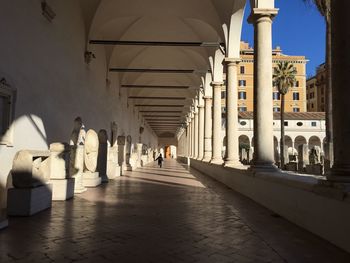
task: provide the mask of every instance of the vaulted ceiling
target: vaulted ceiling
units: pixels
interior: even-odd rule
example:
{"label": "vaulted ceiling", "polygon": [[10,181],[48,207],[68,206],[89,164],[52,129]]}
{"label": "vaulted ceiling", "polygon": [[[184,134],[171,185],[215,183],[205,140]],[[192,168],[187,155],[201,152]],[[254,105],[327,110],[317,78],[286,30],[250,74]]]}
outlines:
{"label": "vaulted ceiling", "polygon": [[233,14],[239,9],[244,8],[245,0],[80,0],[87,31],[87,41],[89,45],[104,45],[109,74],[117,74],[122,89],[127,89],[128,98],[144,119],[159,137],[173,135],[184,121],[186,116],[201,85],[203,85],[202,77],[213,68],[208,57],[214,57],[216,49],[220,48],[224,51],[227,41],[225,30],[231,23]]}

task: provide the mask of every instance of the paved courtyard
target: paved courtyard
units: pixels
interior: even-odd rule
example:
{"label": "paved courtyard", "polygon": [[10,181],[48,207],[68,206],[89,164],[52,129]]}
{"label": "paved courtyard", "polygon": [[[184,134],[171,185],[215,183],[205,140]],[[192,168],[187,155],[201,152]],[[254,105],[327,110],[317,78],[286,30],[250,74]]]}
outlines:
{"label": "paved courtyard", "polygon": [[128,172],[120,179],[84,193],[67,202],[54,202],[52,209],[29,218],[10,218],[10,227],[0,232],[0,262],[165,262],[298,262],[350,262],[350,255],[314,235],[299,228],[277,215],[193,170],[188,170],[174,160],[167,160],[162,169],[152,165],[133,172]]}

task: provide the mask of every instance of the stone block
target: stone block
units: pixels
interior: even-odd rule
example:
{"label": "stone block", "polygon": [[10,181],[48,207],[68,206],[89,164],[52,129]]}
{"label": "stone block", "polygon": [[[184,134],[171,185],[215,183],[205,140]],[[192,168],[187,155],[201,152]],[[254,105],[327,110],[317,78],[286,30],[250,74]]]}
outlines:
{"label": "stone block", "polygon": [[56,180],[51,180],[50,182],[52,185],[52,200],[57,201],[64,201],[73,198],[74,194],[75,179],[73,178],[68,178],[70,179]]}
{"label": "stone block", "polygon": [[83,175],[83,183],[84,187],[96,187],[101,184],[101,177],[99,177],[99,173],[97,172],[91,173],[93,172],[84,172]]}
{"label": "stone block", "polygon": [[313,165],[309,164],[311,165],[306,165],[306,173],[309,174],[318,175],[322,175],[323,173],[323,166],[320,164],[311,164]]}
{"label": "stone block", "polygon": [[8,215],[13,216],[30,216],[42,211],[51,207],[52,195],[52,188],[51,184],[47,184],[38,187],[32,188],[12,188],[8,190],[7,211]]}
{"label": "stone block", "polygon": [[51,144],[50,145],[50,153],[51,151],[50,160],[50,179],[65,179],[68,177],[69,173],[70,150],[70,146],[68,144],[64,143],[53,143]]}
{"label": "stone block", "polygon": [[290,162],[289,164],[288,162],[285,166],[285,169],[288,171],[295,171],[295,173],[298,169],[297,163],[295,162]]}
{"label": "stone block", "polygon": [[120,166],[116,163],[112,161],[108,161],[107,166],[107,174],[108,178],[113,180],[114,179],[115,179],[121,175],[121,170]]}
{"label": "stone block", "polygon": [[49,179],[50,173],[50,165],[49,158],[51,152],[47,151],[21,150],[15,155],[11,172],[13,181],[13,185],[17,188],[28,188],[40,186],[46,184]]}

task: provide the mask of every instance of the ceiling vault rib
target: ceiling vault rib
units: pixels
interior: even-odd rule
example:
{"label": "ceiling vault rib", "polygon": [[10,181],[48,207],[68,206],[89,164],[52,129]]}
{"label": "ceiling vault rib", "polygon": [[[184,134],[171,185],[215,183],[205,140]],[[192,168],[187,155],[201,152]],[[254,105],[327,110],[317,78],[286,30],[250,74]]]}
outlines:
{"label": "ceiling vault rib", "polygon": [[187,89],[191,88],[188,86],[181,86],[163,85],[123,85],[120,87],[125,88],[137,88],[148,89],[146,88],[153,89]]}
{"label": "ceiling vault rib", "polygon": [[200,74],[204,73],[211,72],[210,70],[192,69],[174,69],[150,68],[110,68],[109,71],[112,72],[132,73],[162,73],[181,74],[191,74],[196,73]]}
{"label": "ceiling vault rib", "polygon": [[141,113],[148,113],[157,112],[172,113],[182,113],[182,111],[173,111],[159,110],[152,110],[148,111],[138,111]]}
{"label": "ceiling vault rib", "polygon": [[133,106],[140,107],[183,107],[186,105],[160,105],[154,104],[150,105],[144,104],[137,104]]}
{"label": "ceiling vault rib", "polygon": [[186,97],[155,97],[139,96],[130,96],[127,98],[132,99],[143,99],[158,100],[158,99],[165,100],[186,100]]}
{"label": "ceiling vault rib", "polygon": [[170,41],[132,41],[110,40],[98,40],[94,39],[89,41],[90,44],[101,45],[113,45],[126,46],[124,45],[133,46],[154,46],[167,47],[171,46],[176,47],[197,47],[214,48],[218,48],[225,45],[224,43],[214,42],[192,42]]}

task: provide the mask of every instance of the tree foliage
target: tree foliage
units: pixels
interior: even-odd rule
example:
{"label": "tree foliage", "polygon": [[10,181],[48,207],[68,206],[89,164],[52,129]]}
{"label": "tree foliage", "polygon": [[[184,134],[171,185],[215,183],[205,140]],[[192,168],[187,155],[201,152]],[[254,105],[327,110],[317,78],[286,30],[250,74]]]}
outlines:
{"label": "tree foliage", "polygon": [[297,72],[293,64],[288,62],[286,62],[280,61],[274,69],[274,71],[273,78],[278,88],[279,93],[283,95],[287,94],[289,87],[293,86],[296,80],[295,76]]}
{"label": "tree foliage", "polygon": [[321,15],[328,21],[330,18],[330,13],[331,7],[330,9],[331,4],[331,0],[303,0],[304,2],[309,3],[313,3],[317,8]]}

